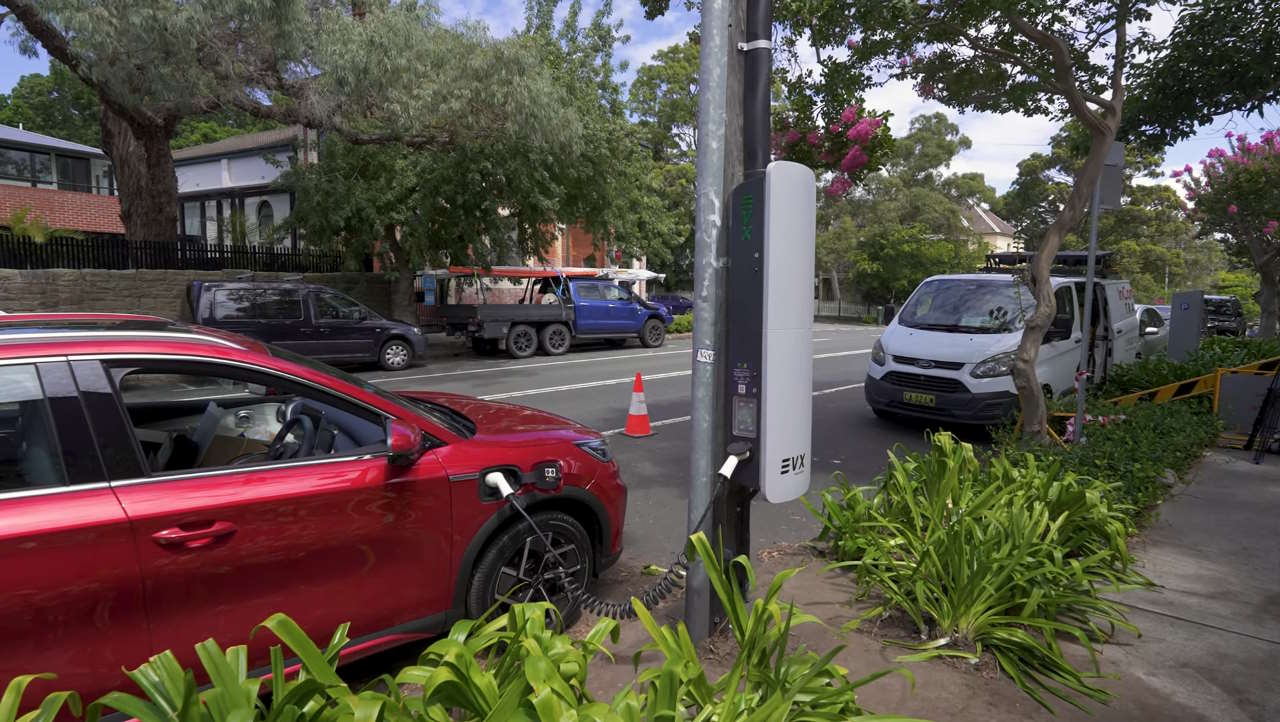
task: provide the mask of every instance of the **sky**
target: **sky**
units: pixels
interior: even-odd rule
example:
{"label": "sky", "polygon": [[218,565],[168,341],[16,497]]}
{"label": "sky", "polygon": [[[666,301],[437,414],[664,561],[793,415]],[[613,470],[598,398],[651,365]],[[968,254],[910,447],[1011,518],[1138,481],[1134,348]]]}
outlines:
{"label": "sky", "polygon": [[[1018,161],[1036,151],[1048,149],[1048,141],[1060,124],[1048,117],[1028,117],[1015,114],[960,113],[919,97],[908,83],[892,81],[867,93],[866,104],[871,109],[892,111],[890,126],[895,135],[905,134],[910,118],[921,113],[945,112],[973,142],[973,148],[960,154],[950,166],[954,172],[983,172],[987,183],[1003,193],[1015,176]],[[683,0],[673,0],[670,13],[654,21],[644,20],[642,7],[634,0],[614,0],[614,11],[632,40],[620,51],[620,59],[630,62],[626,80],[657,51],[683,40],[696,23],[696,17],[684,10]],[[1225,146],[1225,132],[1246,132],[1256,136],[1262,128],[1280,126],[1280,108],[1271,107],[1263,117],[1223,117],[1198,129],[1193,137],[1170,148],[1166,154],[1165,171],[1197,163],[1214,146]],[[438,0],[446,18],[483,21],[494,35],[504,36],[523,25],[524,0]],[[47,59],[24,58],[6,39],[0,46],[0,92],[8,92],[21,75],[47,70]],[[1173,15],[1157,12],[1152,24],[1157,35],[1167,33],[1173,22]],[[584,16],[598,8],[598,0],[585,0]]]}

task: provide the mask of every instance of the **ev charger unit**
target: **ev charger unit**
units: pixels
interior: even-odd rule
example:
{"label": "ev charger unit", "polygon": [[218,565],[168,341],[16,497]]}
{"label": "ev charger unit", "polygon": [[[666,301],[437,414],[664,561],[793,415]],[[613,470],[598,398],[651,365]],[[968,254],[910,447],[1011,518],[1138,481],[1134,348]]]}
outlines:
{"label": "ev charger unit", "polygon": [[812,329],[814,306],[816,187],[814,172],[802,164],[777,160],[736,187],[732,193],[728,251],[726,371],[729,446],[748,444],[754,451],[736,471],[732,483],[762,493],[771,504],[790,501],[806,493],[811,481],[812,407]]}

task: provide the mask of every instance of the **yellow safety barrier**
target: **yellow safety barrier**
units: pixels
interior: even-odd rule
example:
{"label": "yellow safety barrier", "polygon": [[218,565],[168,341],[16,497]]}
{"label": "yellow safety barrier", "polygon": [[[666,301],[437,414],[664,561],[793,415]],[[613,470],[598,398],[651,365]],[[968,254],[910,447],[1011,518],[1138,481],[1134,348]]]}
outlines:
{"label": "yellow safety barrier", "polygon": [[1225,373],[1273,374],[1280,366],[1280,356],[1237,367],[1221,368],[1212,373],[1162,386],[1109,399],[1107,403],[1119,406],[1131,405],[1140,401],[1149,401],[1157,404],[1213,393],[1213,409],[1217,410],[1221,376]]}

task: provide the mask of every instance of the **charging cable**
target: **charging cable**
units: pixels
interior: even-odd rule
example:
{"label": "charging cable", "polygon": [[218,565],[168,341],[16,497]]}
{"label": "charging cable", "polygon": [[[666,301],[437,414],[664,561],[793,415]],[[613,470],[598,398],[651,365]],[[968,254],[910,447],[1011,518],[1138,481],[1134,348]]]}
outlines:
{"label": "charging cable", "polygon": [[[585,587],[579,588],[569,574],[560,575],[560,580],[567,589],[570,603],[579,603],[583,609],[596,615],[623,621],[637,618],[630,600],[622,602],[602,599],[589,592]],[[683,588],[682,582],[687,575],[690,563],[687,551],[681,551],[670,566],[655,583],[634,597],[650,609]],[[506,475],[498,470],[485,475],[484,483],[499,492],[526,520],[561,570],[566,569],[565,561],[555,549],[549,536],[542,532],[532,518],[519,502],[519,498]],[[739,464],[750,457],[750,445],[734,444],[717,474],[717,478],[710,499],[693,528],[701,529],[724,484],[728,482]]]}

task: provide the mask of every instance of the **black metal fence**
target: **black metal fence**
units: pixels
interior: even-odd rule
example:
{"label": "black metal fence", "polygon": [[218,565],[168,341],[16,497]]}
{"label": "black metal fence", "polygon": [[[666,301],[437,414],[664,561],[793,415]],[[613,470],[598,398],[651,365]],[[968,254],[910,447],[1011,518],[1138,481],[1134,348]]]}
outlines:
{"label": "black metal fence", "polygon": [[343,271],[342,255],[303,248],[208,243],[202,240],[136,241],[117,236],[56,237],[42,242],[0,231],[0,269],[43,269],[54,268],[119,270],[140,269],[204,270],[243,269],[258,272],[325,273]]}

